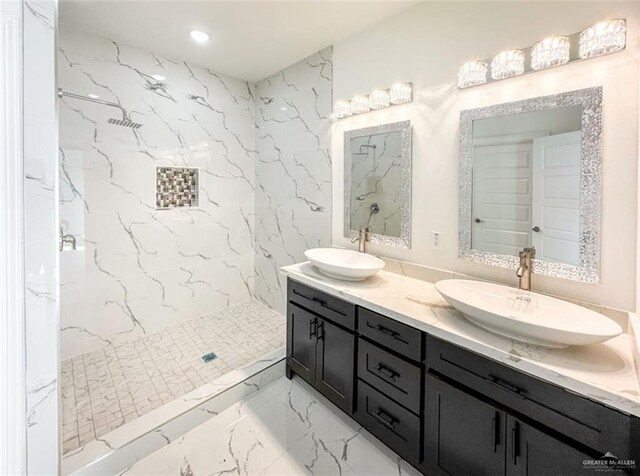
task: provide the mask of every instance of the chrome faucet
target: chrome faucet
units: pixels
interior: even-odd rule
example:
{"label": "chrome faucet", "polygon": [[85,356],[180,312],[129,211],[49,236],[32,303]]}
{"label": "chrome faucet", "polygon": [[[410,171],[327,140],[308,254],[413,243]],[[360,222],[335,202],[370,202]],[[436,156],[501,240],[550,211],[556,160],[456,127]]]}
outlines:
{"label": "chrome faucet", "polygon": [[516,272],[517,277],[519,278],[518,283],[518,288],[524,290],[530,291],[531,289],[532,261],[535,257],[535,248],[524,248],[519,254],[520,264]]}
{"label": "chrome faucet", "polygon": [[371,241],[370,240],[371,228],[367,227],[359,228],[358,234],[352,238],[351,242],[353,243],[358,242],[358,251],[366,254],[366,243]]}
{"label": "chrome faucet", "polygon": [[70,244],[73,250],[76,250],[77,245],[75,236],[71,234],[64,234],[62,226],[59,226],[59,250],[60,252],[64,251],[64,244]]}

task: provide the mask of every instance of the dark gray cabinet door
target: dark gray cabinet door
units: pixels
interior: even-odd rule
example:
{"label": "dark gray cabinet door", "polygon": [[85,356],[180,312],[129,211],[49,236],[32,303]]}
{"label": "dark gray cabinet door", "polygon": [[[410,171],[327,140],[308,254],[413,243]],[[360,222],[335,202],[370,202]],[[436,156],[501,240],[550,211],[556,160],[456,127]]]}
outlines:
{"label": "dark gray cabinet door", "polygon": [[353,413],[353,400],[355,353],[355,335],[339,327],[324,319],[319,319],[317,331],[318,335],[315,387],[336,405],[349,414]]}
{"label": "dark gray cabinet door", "polygon": [[588,471],[584,466],[583,461],[593,457],[509,415],[507,421],[508,442],[507,447],[507,476],[514,476],[583,475]]}
{"label": "dark gray cabinet door", "polygon": [[426,410],[425,439],[425,456],[424,463],[427,474],[435,474],[459,476],[496,476],[505,474],[505,443],[506,413],[427,373],[425,385]]}
{"label": "dark gray cabinet door", "polygon": [[287,308],[288,315],[287,324],[287,364],[294,372],[312,385],[315,383],[316,354],[316,338],[319,318],[290,302]]}

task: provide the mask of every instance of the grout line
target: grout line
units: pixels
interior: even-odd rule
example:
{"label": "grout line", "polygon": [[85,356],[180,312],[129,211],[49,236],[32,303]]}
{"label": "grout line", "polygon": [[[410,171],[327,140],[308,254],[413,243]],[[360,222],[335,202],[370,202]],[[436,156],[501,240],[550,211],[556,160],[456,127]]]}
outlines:
{"label": "grout line", "polygon": [[[84,378],[90,411],[89,416],[95,439],[103,436],[97,432],[94,402],[100,400],[106,409],[107,432],[116,429],[112,425],[114,414],[120,414],[126,424],[123,401],[129,400],[138,417],[152,410],[151,398],[160,402],[154,409],[170,402],[162,400],[161,393],[167,393],[175,399],[197,388],[282,346],[284,338],[284,316],[258,301],[249,301],[217,312],[195,318],[146,336],[78,356],[66,361],[70,372],[67,384],[64,392],[71,397],[74,405],[75,425],[78,446],[80,441],[80,423],[76,390]],[[145,402],[142,408],[135,405],[133,387],[138,391],[146,387],[154,390],[148,395],[143,391]],[[219,358],[208,364],[200,363],[200,356],[209,351],[215,351]],[[113,413],[106,397],[108,393],[114,393],[118,409]],[[164,385],[163,392],[156,385],[159,378]],[[89,376],[98,380],[90,387]],[[78,447],[69,446],[63,450],[68,452]],[[68,427],[63,420],[63,435]],[[98,378],[104,371],[106,378]],[[118,390],[118,386],[124,386],[126,390]]]}

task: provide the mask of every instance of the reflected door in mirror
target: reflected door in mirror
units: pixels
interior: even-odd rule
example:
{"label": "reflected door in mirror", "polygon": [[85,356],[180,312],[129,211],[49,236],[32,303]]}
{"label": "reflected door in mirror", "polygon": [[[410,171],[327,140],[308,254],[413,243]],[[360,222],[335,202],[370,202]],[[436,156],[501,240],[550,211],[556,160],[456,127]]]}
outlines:
{"label": "reflected door in mirror", "polygon": [[473,122],[473,160],[472,249],[514,257],[524,247],[535,247],[537,259],[576,265],[579,264],[580,211],[581,106],[567,107],[477,120]]}

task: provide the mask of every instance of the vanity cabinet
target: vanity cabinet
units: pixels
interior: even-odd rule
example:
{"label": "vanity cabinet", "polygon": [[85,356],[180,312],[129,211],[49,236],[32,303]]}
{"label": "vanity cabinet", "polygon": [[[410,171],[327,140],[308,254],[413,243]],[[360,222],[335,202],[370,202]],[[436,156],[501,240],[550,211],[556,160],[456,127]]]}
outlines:
{"label": "vanity cabinet", "polygon": [[436,475],[466,476],[470,474],[492,476],[565,475],[584,474],[583,460],[597,458],[596,454],[589,454],[517,418],[495,406],[480,399],[467,392],[447,383],[432,375],[428,375],[426,381],[426,394],[425,459],[426,473]]}
{"label": "vanity cabinet", "polygon": [[288,293],[289,301],[287,305],[287,374],[290,378],[293,371],[316,388],[331,401],[345,412],[351,414],[353,410],[355,354],[355,335],[353,331],[339,325],[336,321],[348,326],[355,314],[355,307],[332,297],[318,296],[318,292],[305,286],[290,282]]}
{"label": "vanity cabinet", "polygon": [[[632,453],[638,458],[640,451],[638,444],[638,419],[634,418],[544,381],[455,345],[428,335],[425,342],[426,350],[427,372],[455,385],[482,400],[507,410],[510,414],[524,416],[551,435],[560,435],[562,440],[570,442],[576,449],[588,448],[594,457],[599,457],[609,451],[624,459],[631,459]],[[430,423],[424,432],[434,431]],[[427,384],[426,393],[430,392]]]}
{"label": "vanity cabinet", "polygon": [[573,446],[510,415],[507,415],[507,446],[506,475],[511,476],[550,475],[584,475],[586,470],[582,461],[590,459],[597,459],[601,454],[589,454]]}
{"label": "vanity cabinet", "polygon": [[422,333],[418,330],[361,307],[357,307],[357,396],[354,417],[357,421],[391,448],[415,466],[419,466],[422,457],[421,436],[423,409],[422,389],[424,374],[422,362]]}
{"label": "vanity cabinet", "polygon": [[364,427],[397,453],[415,466],[419,465],[421,454],[421,417],[411,412],[397,403],[387,396],[361,380],[357,382],[357,408],[354,418]]}
{"label": "vanity cabinet", "polygon": [[388,318],[365,308],[358,307],[358,334],[413,361],[422,361],[422,345],[423,333],[419,330]]}
{"label": "vanity cabinet", "polygon": [[425,457],[427,472],[431,474],[470,475],[487,475],[494,476],[504,473],[506,442],[506,414],[497,408],[454,387],[431,375],[427,375],[425,387],[426,393]]}
{"label": "vanity cabinet", "polygon": [[421,410],[421,367],[417,364],[407,361],[360,337],[358,341],[357,376],[363,381],[414,413],[419,414]]}
{"label": "vanity cabinet", "polygon": [[425,474],[459,476],[475,475],[534,476],[585,474],[584,460],[597,460],[609,451],[621,459],[638,461],[637,467],[628,470],[632,474],[640,474],[640,419],[627,415],[504,364],[428,334],[410,326],[365,308],[357,306],[290,279],[288,283],[287,324],[287,376],[299,375],[393,450]]}

